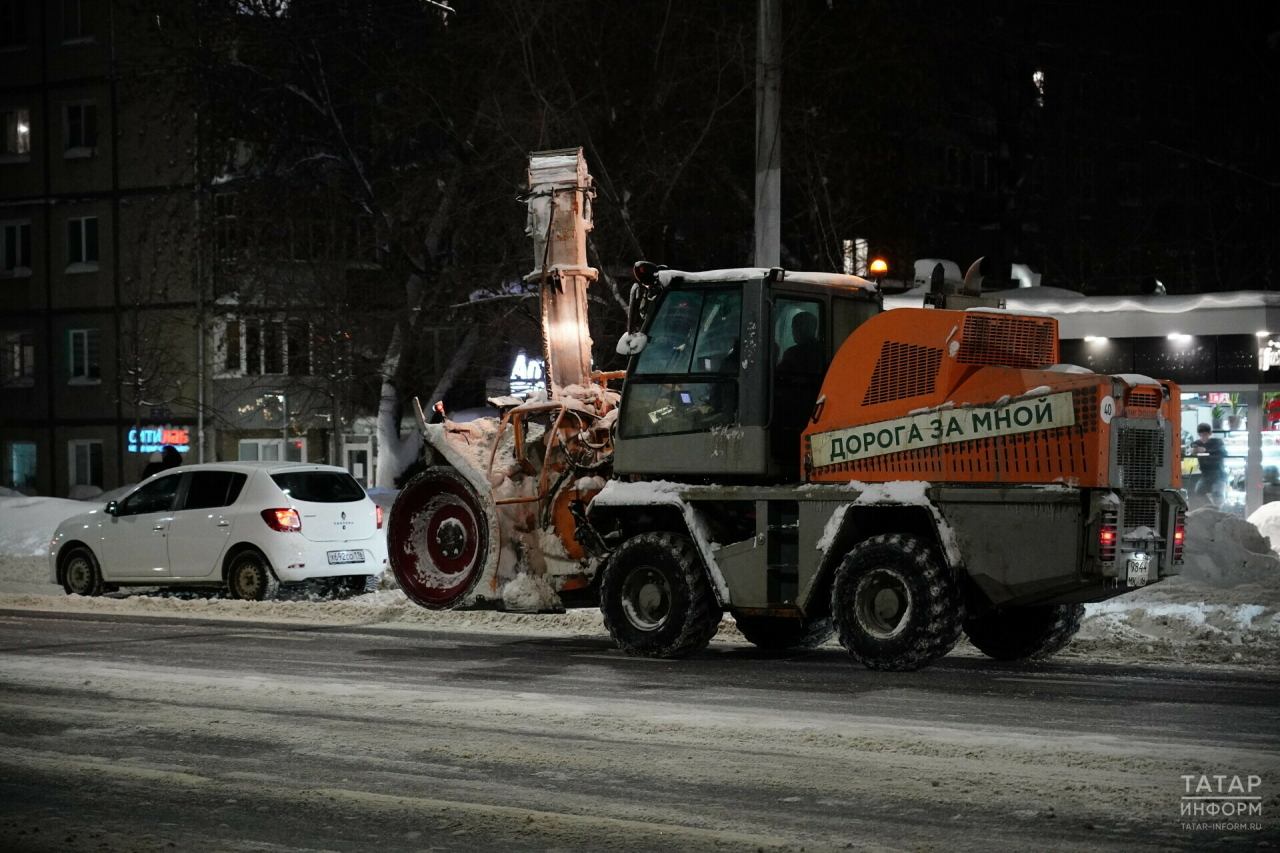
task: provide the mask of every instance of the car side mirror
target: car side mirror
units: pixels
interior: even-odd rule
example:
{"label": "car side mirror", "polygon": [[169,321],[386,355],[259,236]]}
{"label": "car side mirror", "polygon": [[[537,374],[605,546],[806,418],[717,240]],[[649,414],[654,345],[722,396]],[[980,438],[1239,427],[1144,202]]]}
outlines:
{"label": "car side mirror", "polygon": [[113,517],[117,515],[119,507],[118,502],[113,500],[106,505],[105,512]]}

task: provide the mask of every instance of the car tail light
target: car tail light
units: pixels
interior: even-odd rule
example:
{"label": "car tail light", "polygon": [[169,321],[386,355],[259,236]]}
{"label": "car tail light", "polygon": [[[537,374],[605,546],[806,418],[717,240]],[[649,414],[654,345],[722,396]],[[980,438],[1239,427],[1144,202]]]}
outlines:
{"label": "car tail light", "polygon": [[268,526],[277,531],[286,532],[301,531],[301,521],[297,510],[288,508],[262,510],[261,515]]}
{"label": "car tail light", "polygon": [[1118,520],[1116,511],[1103,511],[1099,535],[1099,557],[1102,562],[1114,562],[1116,557],[1118,534]]}
{"label": "car tail light", "polygon": [[376,525],[377,529],[382,529],[384,522],[384,509],[380,506],[376,506]]}
{"label": "car tail light", "polygon": [[1185,508],[1178,507],[1175,512],[1174,530],[1172,554],[1172,563],[1176,565],[1181,565],[1184,561],[1185,531]]}

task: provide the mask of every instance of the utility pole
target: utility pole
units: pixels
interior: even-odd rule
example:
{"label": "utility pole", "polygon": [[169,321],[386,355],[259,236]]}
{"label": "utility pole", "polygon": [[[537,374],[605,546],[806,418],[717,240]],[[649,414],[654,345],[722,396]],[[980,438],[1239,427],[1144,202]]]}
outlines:
{"label": "utility pole", "polygon": [[758,26],[756,84],[756,108],[754,266],[768,268],[780,267],[781,145],[780,128],[781,72],[781,0],[758,0]]}

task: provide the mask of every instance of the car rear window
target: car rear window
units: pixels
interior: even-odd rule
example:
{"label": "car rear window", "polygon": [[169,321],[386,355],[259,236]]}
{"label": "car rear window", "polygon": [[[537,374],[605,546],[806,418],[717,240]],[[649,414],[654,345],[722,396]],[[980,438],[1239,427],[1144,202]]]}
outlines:
{"label": "car rear window", "polygon": [[319,503],[339,503],[360,501],[366,497],[365,490],[346,472],[312,472],[296,472],[272,474],[271,478],[281,490],[291,497],[299,501]]}

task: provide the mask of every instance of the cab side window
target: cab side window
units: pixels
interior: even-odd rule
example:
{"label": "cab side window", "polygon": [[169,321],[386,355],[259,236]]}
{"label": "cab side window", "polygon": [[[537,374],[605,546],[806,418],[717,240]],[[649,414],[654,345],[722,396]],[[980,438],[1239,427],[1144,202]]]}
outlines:
{"label": "cab side window", "polygon": [[822,301],[780,297],[774,300],[772,317],[773,363],[770,433],[771,453],[775,462],[788,471],[798,470],[800,453],[800,435],[812,413],[822,385],[828,363],[826,343],[826,319]]}
{"label": "cab side window", "polygon": [[833,352],[838,350],[851,333],[864,322],[879,313],[880,309],[878,303],[867,300],[858,300],[837,296],[832,299]]}
{"label": "cab side window", "polygon": [[[190,510],[223,507],[233,503],[247,475],[217,471],[198,471],[192,473],[185,500],[182,509]],[[238,477],[240,486],[235,485]],[[231,495],[234,488],[235,496]]]}
{"label": "cab side window", "polygon": [[131,494],[120,503],[117,512],[117,516],[126,516],[171,510],[182,474],[173,474],[151,482]]}
{"label": "cab side window", "polygon": [[826,361],[821,306],[819,302],[791,299],[778,299],[775,303],[773,324],[775,365],[778,372],[809,375],[822,375],[826,368]]}

